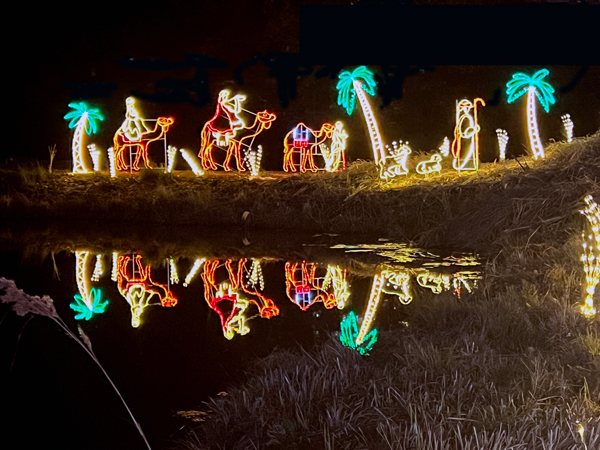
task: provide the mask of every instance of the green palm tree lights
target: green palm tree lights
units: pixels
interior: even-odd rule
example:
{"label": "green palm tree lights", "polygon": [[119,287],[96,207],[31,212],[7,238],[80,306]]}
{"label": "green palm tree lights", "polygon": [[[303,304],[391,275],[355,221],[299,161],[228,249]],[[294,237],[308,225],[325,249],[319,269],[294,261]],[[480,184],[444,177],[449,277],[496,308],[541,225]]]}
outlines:
{"label": "green palm tree lights", "polygon": [[76,320],[80,320],[84,319],[87,321],[91,319],[94,313],[95,314],[105,313],[105,309],[108,304],[108,301],[102,301],[102,294],[100,288],[91,288],[88,299],[86,299],[80,294],[75,294],[74,297],[75,303],[70,303],[70,308],[78,313],[75,317]]}
{"label": "green palm tree lights", "polygon": [[373,73],[365,66],[359,66],[351,72],[347,71],[342,71],[339,76],[339,80],[336,87],[338,90],[338,104],[346,109],[347,113],[351,115],[356,105],[357,96],[366,121],[370,136],[376,165],[383,160],[385,156],[381,136],[373,112],[366,97],[365,93],[374,96],[376,92],[376,83],[373,77]]}
{"label": "green palm tree lights", "polygon": [[83,159],[83,135],[84,129],[87,135],[94,134],[98,131],[98,121],[105,120],[98,109],[94,108],[89,108],[85,102],[74,103],[68,105],[72,110],[64,116],[64,120],[69,120],[69,128],[75,129],[72,145],[73,165],[73,173],[86,173],[89,171]]}
{"label": "green palm tree lights", "polygon": [[358,322],[356,314],[351,311],[347,317],[342,320],[341,325],[340,341],[344,345],[357,351],[362,355],[367,355],[377,341],[377,329],[374,329],[369,332],[361,342],[357,341],[358,333]]}
{"label": "green palm tree lights", "polygon": [[544,150],[539,135],[537,124],[535,106],[535,98],[537,98],[546,112],[549,112],[549,106],[555,103],[555,99],[553,95],[555,91],[550,84],[542,80],[550,74],[548,69],[541,69],[531,76],[521,73],[514,74],[511,81],[507,83],[508,104],[523,96],[527,92],[527,121],[530,144],[535,160],[539,157],[544,158]]}

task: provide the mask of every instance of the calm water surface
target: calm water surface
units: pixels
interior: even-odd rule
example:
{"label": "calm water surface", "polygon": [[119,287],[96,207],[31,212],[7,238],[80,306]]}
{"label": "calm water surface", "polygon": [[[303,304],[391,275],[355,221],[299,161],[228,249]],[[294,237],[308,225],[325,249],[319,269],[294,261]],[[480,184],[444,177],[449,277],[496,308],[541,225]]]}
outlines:
{"label": "calm water surface", "polygon": [[[376,239],[348,244],[339,235],[309,237],[285,258],[276,245],[270,253],[268,243],[253,252],[258,243],[239,238],[239,247],[228,246],[202,254],[180,242],[169,255],[168,250],[157,255],[157,244],[109,248],[101,243],[111,240],[96,237],[96,244],[46,240],[35,246],[15,244],[2,251],[1,276],[15,280],[19,288],[32,295],[50,295],[59,313],[74,331],[79,325],[91,339],[95,353],[123,395],[155,449],[169,448],[172,440],[181,436],[188,424],[175,416],[177,411],[199,409],[208,398],[226,391],[229,385],[243,380],[249,365],[276,349],[302,346],[308,348],[340,330],[340,322],[352,311],[357,314],[359,332],[365,335],[375,328],[382,330],[408,325],[421,297],[434,295],[465,296],[478,287],[481,277],[479,262],[475,255],[428,252],[401,244]],[[4,388],[9,394],[3,409],[10,417],[6,430],[20,442],[16,448],[50,447],[88,449],[144,448],[142,441],[115,392],[87,354],[46,317],[22,318],[4,311],[1,329]]]}

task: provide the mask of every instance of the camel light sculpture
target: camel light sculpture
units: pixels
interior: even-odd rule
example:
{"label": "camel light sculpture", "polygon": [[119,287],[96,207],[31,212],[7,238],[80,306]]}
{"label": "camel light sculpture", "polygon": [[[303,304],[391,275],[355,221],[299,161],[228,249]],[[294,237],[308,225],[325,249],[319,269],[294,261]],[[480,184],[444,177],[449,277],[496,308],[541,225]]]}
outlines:
{"label": "camel light sculpture", "polygon": [[[318,131],[313,130],[301,122],[284,136],[284,157],[283,168],[285,172],[297,172],[296,166],[298,166],[300,171],[304,173],[308,170],[317,173],[318,169],[314,161],[314,156],[321,145],[328,139],[333,137],[335,126],[330,123],[324,123]],[[300,154],[299,160],[296,164],[294,160],[294,154]]]}

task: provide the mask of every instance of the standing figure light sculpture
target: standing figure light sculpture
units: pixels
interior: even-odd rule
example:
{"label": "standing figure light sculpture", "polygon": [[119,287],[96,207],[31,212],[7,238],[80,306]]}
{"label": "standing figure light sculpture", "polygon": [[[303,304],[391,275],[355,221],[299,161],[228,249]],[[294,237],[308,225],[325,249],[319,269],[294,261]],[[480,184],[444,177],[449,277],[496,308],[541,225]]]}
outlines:
{"label": "standing figure light sculpture", "polygon": [[89,108],[85,102],[71,103],[68,106],[74,110],[64,115],[64,119],[69,120],[69,128],[75,128],[72,145],[73,169],[72,173],[88,173],[89,170],[85,163],[83,155],[83,133],[85,129],[86,135],[95,134],[98,130],[98,121],[105,120],[97,108]]}
{"label": "standing figure light sculpture", "polygon": [[338,105],[342,106],[351,116],[356,104],[356,98],[358,97],[365,119],[370,136],[375,163],[378,164],[383,160],[385,155],[382,140],[375,117],[365,94],[366,93],[374,97],[376,90],[376,83],[374,79],[373,74],[366,66],[359,66],[353,72],[346,71],[342,71],[339,76],[339,80],[336,87],[338,90]]}
{"label": "standing figure light sculpture", "polygon": [[572,142],[573,136],[573,127],[574,129],[573,123],[571,119],[570,114],[566,114],[562,116],[561,117],[565,129],[565,133],[567,137],[567,142]]}
{"label": "standing figure light sculpture", "polygon": [[346,155],[345,157],[346,142],[348,135],[345,130],[341,121],[336,121],[332,136],[331,149],[325,144],[320,145],[321,153],[325,162],[325,170],[328,172],[335,172],[341,167],[342,170],[346,168]]}
{"label": "standing figure light sculpture", "polygon": [[585,208],[580,212],[586,217],[589,222],[591,230],[591,234],[583,233],[583,252],[581,257],[584,267],[586,282],[585,298],[581,310],[586,317],[593,317],[596,313],[596,309],[594,305],[594,298],[595,290],[600,280],[600,208],[590,194],[584,198]]}
{"label": "standing figure light sculpture", "polygon": [[507,83],[507,87],[508,103],[512,103],[527,92],[527,122],[530,145],[534,158],[536,159],[545,157],[544,149],[540,139],[536,118],[535,103],[536,96],[546,112],[549,112],[549,106],[555,103],[554,95],[554,89],[550,84],[543,80],[550,72],[546,69],[541,69],[531,77],[522,73],[513,74],[512,80]]}
{"label": "standing figure light sculpture", "polygon": [[[221,165],[225,171],[231,171],[231,159],[234,158],[238,171],[245,171],[241,155],[242,148],[246,152],[252,148],[255,137],[264,130],[269,129],[276,118],[276,115],[265,110],[258,113],[254,113],[241,107],[247,98],[243,95],[238,94],[230,98],[230,91],[222,90],[219,94],[215,114],[205,124],[201,132],[201,146],[198,155],[202,162],[203,170],[217,170],[218,166],[213,153],[214,148],[218,148],[226,152],[226,158]],[[254,121],[251,125],[247,125],[243,117],[242,111],[247,115],[254,115]],[[237,135],[246,132],[241,138]]]}
{"label": "standing figure light sculpture", "polygon": [[497,129],[496,131],[498,139],[499,151],[499,159],[500,161],[504,161],[506,156],[506,151],[507,143],[509,139],[507,131],[502,129]]}
{"label": "standing figure light sculpture", "polygon": [[[139,167],[140,158],[143,159],[146,168],[151,168],[148,153],[148,147],[150,143],[160,140],[165,140],[165,154],[167,153],[166,142],[166,134],[170,127],[174,122],[174,118],[160,117],[155,120],[141,118],[140,114],[135,107],[133,97],[126,98],[126,116],[124,121],[113,137],[113,146],[116,162],[116,166],[118,170],[125,170],[129,167],[130,171],[141,169]],[[129,149],[130,165],[125,162],[125,149]],[[155,122],[153,127],[147,122]],[[132,157],[135,153],[135,159]]]}
{"label": "standing figure light sculpture", "polygon": [[454,132],[454,139],[452,143],[452,153],[454,158],[453,167],[458,171],[477,171],[479,162],[479,135],[480,127],[478,123],[477,112],[477,104],[480,103],[485,107],[485,103],[482,98],[477,98],[472,102],[464,99],[457,103],[456,118],[456,124]]}

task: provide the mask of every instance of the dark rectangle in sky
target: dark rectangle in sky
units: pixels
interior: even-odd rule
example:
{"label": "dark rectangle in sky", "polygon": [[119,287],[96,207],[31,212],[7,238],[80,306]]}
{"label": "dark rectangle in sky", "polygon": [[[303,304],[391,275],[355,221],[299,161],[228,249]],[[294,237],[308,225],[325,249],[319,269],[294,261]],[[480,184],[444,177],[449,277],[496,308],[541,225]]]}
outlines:
{"label": "dark rectangle in sky", "polygon": [[585,5],[301,5],[300,10],[300,51],[305,61],[311,64],[446,64],[459,65],[484,64],[599,64],[598,25],[600,21],[600,7]]}

